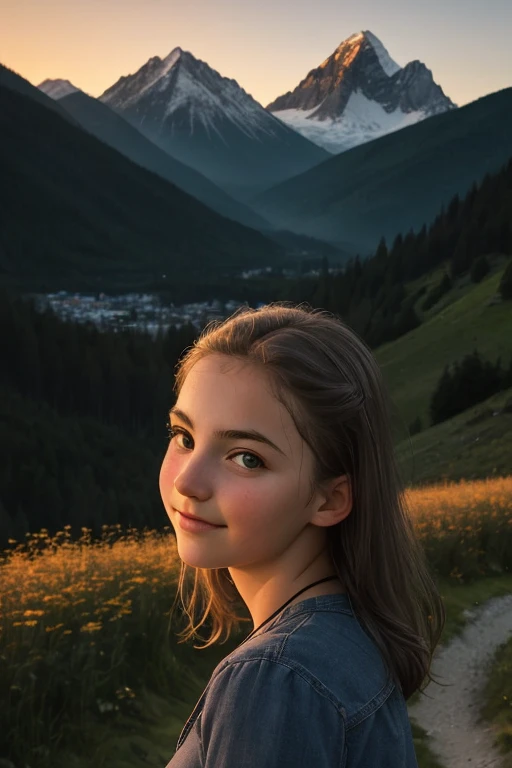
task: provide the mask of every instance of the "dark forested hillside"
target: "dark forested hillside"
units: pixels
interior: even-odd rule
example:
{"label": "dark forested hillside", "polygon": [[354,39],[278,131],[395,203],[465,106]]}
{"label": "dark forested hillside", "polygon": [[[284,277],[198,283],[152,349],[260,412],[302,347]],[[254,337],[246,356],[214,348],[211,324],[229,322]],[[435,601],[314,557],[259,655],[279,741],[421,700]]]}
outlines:
{"label": "dark forested hillside", "polygon": [[52,110],[74,125],[78,125],[77,121],[73,118],[71,114],[67,111],[56,101],[41,91],[24,78],[4,65],[0,64],[0,86],[8,88],[33,99],[48,109]]}
{"label": "dark forested hillside", "polygon": [[72,116],[84,128],[102,141],[120,152],[138,164],[176,185],[196,198],[218,213],[252,228],[261,229],[269,227],[268,223],[248,207],[230,197],[229,195],[200,173],[163,151],[114,111],[97,99],[91,97],[78,90],[58,100],[58,105]]}
{"label": "dark forested hillside", "polygon": [[428,227],[424,226],[417,234],[412,231],[399,233],[389,246],[383,238],[373,256],[363,261],[358,257],[349,261],[344,274],[332,277],[324,270],[314,299],[328,309],[341,315],[374,347],[398,337],[417,326],[421,320],[414,308],[419,296],[406,291],[405,284],[445,264],[452,280],[470,272],[478,257],[488,254],[512,255],[512,158],[498,173],[486,176],[479,185],[474,185],[462,200],[457,194]]}
{"label": "dark forested hillside", "polygon": [[0,191],[0,275],[24,289],[97,287],[103,289],[118,284],[133,288],[164,273],[184,270],[188,276],[205,276],[234,269],[270,265],[279,261],[283,250],[258,232],[220,216],[175,186],[135,164],[97,139],[31,99],[7,88],[0,88],[0,165],[2,172]]}
{"label": "dark forested hillside", "polygon": [[167,413],[174,401],[172,371],[180,355],[196,336],[196,330],[190,326],[170,330],[156,339],[141,333],[101,333],[92,327],[63,322],[51,312],[39,313],[32,302],[2,294],[0,298],[0,338],[3,364],[0,369],[0,539],[3,544],[7,536],[20,537],[27,530],[58,529],[69,523],[77,533],[82,525],[90,525],[98,535],[102,524],[147,525],[153,527],[164,523],[158,495],[158,469],[165,449]]}
{"label": "dark forested hillside", "polygon": [[474,182],[479,182],[486,173],[495,173],[512,155],[512,88],[506,88],[457,109],[435,116],[403,129],[336,155],[307,172],[267,191],[253,202],[259,211],[277,226],[337,242],[352,243],[354,250],[366,254],[374,250],[382,235],[391,240],[400,232],[429,223],[454,195],[464,196]]}

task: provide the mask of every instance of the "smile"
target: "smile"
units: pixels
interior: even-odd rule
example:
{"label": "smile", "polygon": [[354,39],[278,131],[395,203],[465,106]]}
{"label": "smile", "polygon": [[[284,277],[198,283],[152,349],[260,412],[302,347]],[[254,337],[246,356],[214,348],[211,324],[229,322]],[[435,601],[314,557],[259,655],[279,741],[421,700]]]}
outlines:
{"label": "smile", "polygon": [[218,529],[226,526],[212,524],[205,521],[189,517],[176,510],[178,517],[178,523],[183,530],[191,532],[198,532]]}

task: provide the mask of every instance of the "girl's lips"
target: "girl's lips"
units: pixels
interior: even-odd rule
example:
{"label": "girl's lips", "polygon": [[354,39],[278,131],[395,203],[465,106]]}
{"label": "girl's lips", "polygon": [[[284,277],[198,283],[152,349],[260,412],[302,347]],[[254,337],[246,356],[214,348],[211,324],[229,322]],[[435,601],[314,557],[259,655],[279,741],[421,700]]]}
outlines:
{"label": "girl's lips", "polygon": [[176,510],[179,516],[178,520],[180,527],[184,530],[191,532],[197,532],[216,529],[224,527],[224,526],[217,525],[206,522],[206,521],[188,517],[177,510]]}

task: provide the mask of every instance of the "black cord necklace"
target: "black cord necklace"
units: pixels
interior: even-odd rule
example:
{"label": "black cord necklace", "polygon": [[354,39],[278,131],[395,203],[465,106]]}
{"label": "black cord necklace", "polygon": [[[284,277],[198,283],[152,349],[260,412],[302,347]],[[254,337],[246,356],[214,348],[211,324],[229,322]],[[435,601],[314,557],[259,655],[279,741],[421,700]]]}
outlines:
{"label": "black cord necklace", "polygon": [[236,647],[239,647],[246,642],[258,631],[266,624],[270,621],[294,599],[299,595],[308,589],[321,583],[331,580],[340,578],[336,575],[323,578],[308,585],[300,590],[291,597],[282,605],[270,616],[256,628],[251,631],[251,633]]}

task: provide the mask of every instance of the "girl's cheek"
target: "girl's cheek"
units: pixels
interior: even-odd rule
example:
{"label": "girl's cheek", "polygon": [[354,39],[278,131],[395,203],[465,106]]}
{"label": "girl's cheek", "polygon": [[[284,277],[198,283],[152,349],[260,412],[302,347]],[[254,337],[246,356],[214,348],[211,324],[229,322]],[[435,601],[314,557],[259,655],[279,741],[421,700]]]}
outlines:
{"label": "girl's cheek", "polygon": [[179,471],[178,465],[179,463],[179,457],[174,456],[170,445],[162,462],[159,478],[159,484],[162,497],[168,495],[174,484],[174,480]]}

